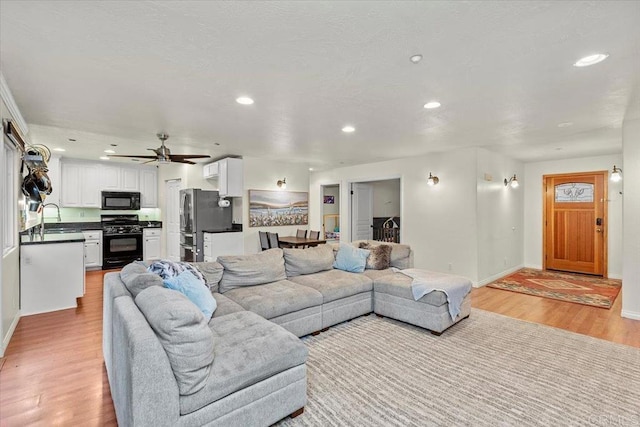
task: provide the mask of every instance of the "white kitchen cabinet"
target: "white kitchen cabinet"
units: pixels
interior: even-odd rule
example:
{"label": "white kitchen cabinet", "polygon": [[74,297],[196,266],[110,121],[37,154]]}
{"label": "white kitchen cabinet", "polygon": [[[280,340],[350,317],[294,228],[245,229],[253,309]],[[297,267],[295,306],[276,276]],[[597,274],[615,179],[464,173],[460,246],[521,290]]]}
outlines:
{"label": "white kitchen cabinet", "polygon": [[205,233],[203,249],[204,253],[204,261],[209,262],[215,262],[218,256],[231,255],[244,255],[244,241],[242,232]]}
{"label": "white kitchen cabinet", "polygon": [[21,245],[20,268],[20,305],[21,315],[28,315],[78,307],[76,298],[84,296],[85,279],[84,256],[84,245],[82,241],[70,242]]}
{"label": "white kitchen cabinet", "polygon": [[140,190],[139,173],[138,168],[116,165],[99,165],[101,172],[101,190],[114,191],[129,191],[136,192]]}
{"label": "white kitchen cabinet", "polygon": [[218,183],[218,189],[220,197],[242,197],[243,193],[243,160],[236,158],[226,158],[204,166],[203,169],[203,176],[208,179],[217,179]]}
{"label": "white kitchen cabinet", "polygon": [[161,240],[162,228],[144,228],[143,231],[143,260],[149,260],[160,259],[161,255]]}
{"label": "white kitchen cabinet", "polygon": [[139,178],[141,197],[141,208],[156,208],[158,204],[158,177],[156,168],[145,168],[139,170]]}
{"label": "white kitchen cabinet", "polygon": [[101,208],[101,203],[100,195],[101,187],[101,170],[95,164],[70,162],[63,161],[61,167],[61,207],[82,207]]}
{"label": "white kitchen cabinet", "polygon": [[102,230],[91,230],[82,232],[85,238],[84,248],[85,268],[87,269],[102,268]]}

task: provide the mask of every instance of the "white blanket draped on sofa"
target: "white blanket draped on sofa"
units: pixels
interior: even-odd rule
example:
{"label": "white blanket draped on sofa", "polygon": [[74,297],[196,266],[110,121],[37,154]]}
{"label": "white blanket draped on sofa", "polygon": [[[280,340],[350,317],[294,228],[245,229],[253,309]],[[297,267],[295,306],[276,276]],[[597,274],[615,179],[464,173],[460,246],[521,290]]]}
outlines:
{"label": "white blanket draped on sofa", "polygon": [[430,271],[415,268],[402,270],[394,268],[393,270],[412,278],[412,290],[413,296],[416,301],[433,291],[441,291],[446,294],[449,307],[449,312],[452,320],[455,320],[460,312],[463,299],[470,291],[473,283],[465,277]]}

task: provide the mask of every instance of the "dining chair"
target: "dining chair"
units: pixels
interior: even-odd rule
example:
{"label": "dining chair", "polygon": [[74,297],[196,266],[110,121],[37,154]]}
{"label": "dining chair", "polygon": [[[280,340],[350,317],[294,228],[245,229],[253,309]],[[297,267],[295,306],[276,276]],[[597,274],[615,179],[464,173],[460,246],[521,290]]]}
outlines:
{"label": "dining chair", "polygon": [[[320,232],[318,231],[309,231],[309,239],[316,239],[316,240],[320,238]],[[310,244],[306,246],[309,247],[313,247],[318,245],[316,244]]]}
{"label": "dining chair", "polygon": [[278,233],[275,233],[267,232],[269,243],[270,248],[279,248],[280,246],[279,244]]}
{"label": "dining chair", "polygon": [[307,234],[307,230],[303,229],[298,229],[296,235],[296,237],[301,238],[306,238]]}
{"label": "dining chair", "polygon": [[269,249],[270,247],[269,239],[268,234],[267,232],[259,231],[259,236],[261,248],[263,251]]}

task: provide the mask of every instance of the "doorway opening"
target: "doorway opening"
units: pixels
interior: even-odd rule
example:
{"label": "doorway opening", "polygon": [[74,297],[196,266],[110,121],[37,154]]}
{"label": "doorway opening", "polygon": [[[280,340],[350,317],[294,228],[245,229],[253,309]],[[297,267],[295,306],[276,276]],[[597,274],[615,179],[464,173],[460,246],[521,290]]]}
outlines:
{"label": "doorway opening", "polygon": [[320,237],[330,242],[336,242],[340,240],[340,185],[338,184],[322,185],[322,236]]}
{"label": "doorway opening", "polygon": [[351,198],[351,241],[362,240],[375,240],[387,242],[401,243],[401,182],[400,178],[387,179],[352,183],[350,192]]}
{"label": "doorway opening", "polygon": [[608,226],[607,209],[607,171],[547,175],[543,176],[544,199],[543,204],[543,268],[547,269],[594,275],[607,277],[607,230]]}

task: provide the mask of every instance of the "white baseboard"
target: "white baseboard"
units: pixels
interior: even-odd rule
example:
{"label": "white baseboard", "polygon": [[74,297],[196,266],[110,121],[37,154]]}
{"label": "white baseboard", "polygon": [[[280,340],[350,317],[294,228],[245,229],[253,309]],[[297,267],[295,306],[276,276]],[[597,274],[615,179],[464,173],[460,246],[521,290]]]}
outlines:
{"label": "white baseboard", "polygon": [[622,310],[621,313],[621,317],[627,318],[635,320],[640,320],[640,313],[627,310]]}
{"label": "white baseboard", "polygon": [[18,311],[11,324],[9,328],[5,337],[4,338],[0,347],[0,357],[4,357],[4,355],[6,348],[7,348],[21,316],[21,315],[20,311]]}
{"label": "white baseboard", "polygon": [[524,267],[522,264],[517,266],[516,266],[503,271],[499,273],[493,275],[478,282],[473,285],[475,287],[481,287],[486,285],[504,276],[508,275],[517,271]]}

